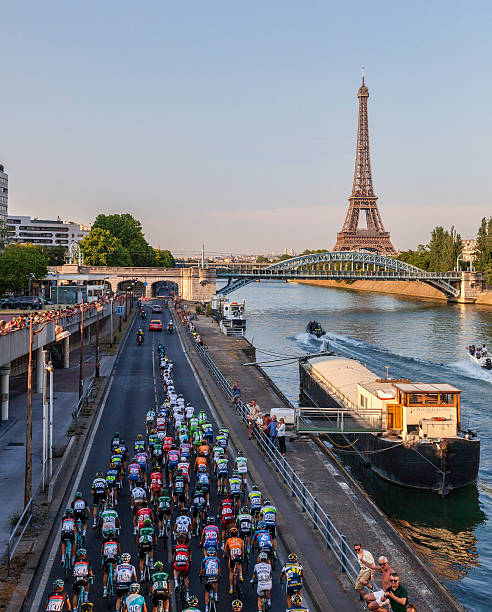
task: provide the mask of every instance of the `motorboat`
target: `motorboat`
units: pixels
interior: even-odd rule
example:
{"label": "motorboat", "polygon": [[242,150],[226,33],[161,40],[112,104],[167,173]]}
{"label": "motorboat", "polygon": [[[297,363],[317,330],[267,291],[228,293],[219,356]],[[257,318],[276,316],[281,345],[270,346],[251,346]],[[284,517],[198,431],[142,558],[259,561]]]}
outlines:
{"label": "motorboat", "polygon": [[489,354],[486,345],[479,346],[471,345],[467,349],[467,353],[470,360],[477,365],[482,368],[488,370],[492,370],[492,355]]}
{"label": "motorboat", "polygon": [[321,326],[317,321],[311,321],[307,324],[306,328],[306,332],[315,336],[318,338],[326,334],[326,333]]}

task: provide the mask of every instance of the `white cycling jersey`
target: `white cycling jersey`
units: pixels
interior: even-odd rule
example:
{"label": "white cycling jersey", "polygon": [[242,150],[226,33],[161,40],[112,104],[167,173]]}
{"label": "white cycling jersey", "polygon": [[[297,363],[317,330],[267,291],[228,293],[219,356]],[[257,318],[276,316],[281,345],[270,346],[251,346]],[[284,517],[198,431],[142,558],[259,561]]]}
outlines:
{"label": "white cycling jersey", "polygon": [[132,583],[136,573],[134,565],[123,563],[117,566],[114,573],[116,583]]}
{"label": "white cycling jersey", "polygon": [[191,419],[194,415],[194,407],[192,406],[187,406],[185,410],[186,418],[187,419]]}
{"label": "white cycling jersey", "polygon": [[270,590],[272,587],[272,571],[270,563],[260,562],[255,565],[254,570],[257,576],[258,580],[258,591],[262,590]]}
{"label": "white cycling jersey", "polygon": [[191,518],[185,515],[183,516],[178,516],[175,523],[176,527],[176,532],[179,533],[188,533],[190,529],[191,525]]}

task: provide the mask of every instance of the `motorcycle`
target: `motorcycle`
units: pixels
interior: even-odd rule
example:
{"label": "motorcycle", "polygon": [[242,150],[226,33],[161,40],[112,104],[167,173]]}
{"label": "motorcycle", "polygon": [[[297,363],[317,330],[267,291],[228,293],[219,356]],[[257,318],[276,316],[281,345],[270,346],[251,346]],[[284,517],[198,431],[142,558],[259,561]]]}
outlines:
{"label": "motorcycle", "polygon": [[139,334],[136,339],[137,343],[137,345],[142,345],[144,341],[144,337],[143,334]]}
{"label": "motorcycle", "polygon": [[168,333],[171,334],[172,334],[174,330],[174,326],[170,324],[167,327]]}
{"label": "motorcycle", "polygon": [[146,317],[146,312],[143,310],[142,309],[140,313],[141,319],[145,319]]}

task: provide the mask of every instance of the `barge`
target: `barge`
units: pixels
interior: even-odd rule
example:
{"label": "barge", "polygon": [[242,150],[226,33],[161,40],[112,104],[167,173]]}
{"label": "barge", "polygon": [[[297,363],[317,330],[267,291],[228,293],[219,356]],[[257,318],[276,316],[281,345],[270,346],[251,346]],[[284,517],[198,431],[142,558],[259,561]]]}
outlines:
{"label": "barge", "polygon": [[[317,430],[340,434],[352,448],[357,450],[364,460],[381,478],[399,485],[435,492],[444,495],[452,490],[476,483],[480,457],[480,440],[473,431],[461,432],[460,390],[447,383],[436,384],[398,380],[382,379],[355,360],[336,356],[305,358],[300,361],[300,380],[303,392],[319,411],[324,421]],[[343,422],[352,424],[343,430]]]}

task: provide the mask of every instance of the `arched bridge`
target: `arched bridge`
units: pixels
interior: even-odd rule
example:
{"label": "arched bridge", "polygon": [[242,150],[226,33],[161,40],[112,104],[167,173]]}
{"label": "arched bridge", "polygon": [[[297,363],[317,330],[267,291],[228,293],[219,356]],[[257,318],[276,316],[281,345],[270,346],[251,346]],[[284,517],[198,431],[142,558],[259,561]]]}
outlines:
{"label": "arched bridge", "polygon": [[438,289],[449,298],[459,298],[461,294],[459,286],[462,280],[462,272],[448,272],[442,273],[428,272],[392,257],[384,256],[376,253],[362,252],[334,251],[298,256],[269,265],[259,264],[233,264],[216,267],[217,278],[228,278],[228,284],[218,292],[225,295],[257,280],[384,280],[421,281]]}

